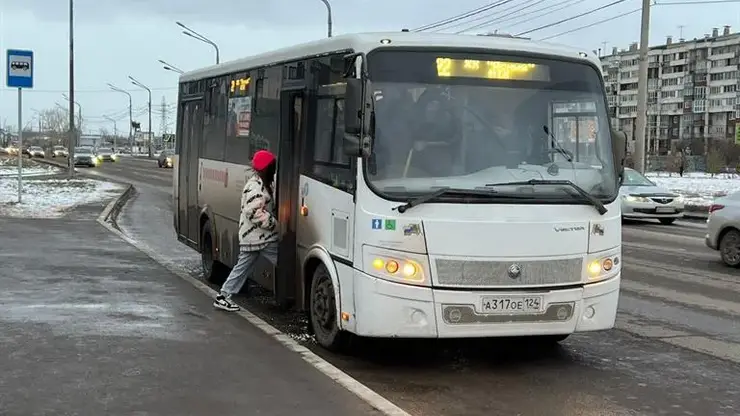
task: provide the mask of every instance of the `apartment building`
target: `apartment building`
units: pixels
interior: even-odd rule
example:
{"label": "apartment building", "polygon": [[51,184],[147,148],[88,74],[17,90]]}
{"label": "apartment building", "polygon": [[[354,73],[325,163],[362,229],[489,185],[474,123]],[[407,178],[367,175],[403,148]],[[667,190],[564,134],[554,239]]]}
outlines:
{"label": "apartment building", "polygon": [[[731,33],[730,26],[725,26],[722,32],[715,28],[701,39],[686,40],[681,38],[677,43],[669,36],[664,45],[650,47],[648,57],[648,89],[646,139],[649,155],[665,155],[688,147],[694,155],[705,153],[711,140],[735,140],[735,122],[740,123],[740,76],[739,71],[740,33]],[[629,141],[630,152],[634,150],[635,126],[637,114],[638,68],[638,44],[634,43],[626,50],[612,49],[612,55],[601,57],[612,124],[633,139]]]}

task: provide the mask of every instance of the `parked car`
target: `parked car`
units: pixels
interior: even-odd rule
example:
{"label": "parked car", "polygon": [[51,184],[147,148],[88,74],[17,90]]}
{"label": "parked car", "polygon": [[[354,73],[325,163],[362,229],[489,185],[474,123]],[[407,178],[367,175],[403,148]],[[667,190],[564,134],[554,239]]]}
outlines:
{"label": "parked car", "polygon": [[37,146],[30,146],[28,149],[28,153],[29,157],[45,158],[45,152],[41,147]]}
{"label": "parked car", "polygon": [[165,149],[159,154],[158,159],[158,166],[161,168],[172,168],[173,166],[172,155],[174,154],[174,150],[172,149]]}
{"label": "parked car", "polygon": [[727,265],[733,267],[740,267],[740,192],[737,192],[715,199],[709,210],[709,216],[707,222],[707,233],[705,237],[705,241],[707,246],[715,250],[719,251],[721,259]]}
{"label": "parked car", "polygon": [[624,179],[619,191],[623,218],[644,219],[656,219],[666,225],[672,224],[677,219],[682,217],[685,209],[685,204],[681,195],[659,186],[637,171],[629,168],[625,168]]}
{"label": "parked car", "polygon": [[53,158],[58,157],[65,157],[65,158],[69,156],[68,149],[63,146],[58,145],[53,147],[52,152],[52,156]]}
{"label": "parked car", "polygon": [[104,162],[108,161],[109,162],[115,162],[118,160],[118,156],[116,155],[112,149],[107,149],[103,148],[105,149],[100,149],[97,154],[100,161]]}
{"label": "parked car", "polygon": [[78,147],[73,150],[75,151],[74,158],[74,166],[83,166],[94,167],[98,166],[100,161],[98,157],[91,148],[87,147]]}

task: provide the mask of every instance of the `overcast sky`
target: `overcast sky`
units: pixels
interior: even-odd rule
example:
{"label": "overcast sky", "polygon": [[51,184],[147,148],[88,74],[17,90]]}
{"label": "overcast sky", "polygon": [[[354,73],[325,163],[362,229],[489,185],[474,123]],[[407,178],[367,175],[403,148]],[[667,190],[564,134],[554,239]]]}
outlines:
{"label": "overcast sky", "polygon": [[[164,96],[171,132],[173,124],[178,74],[163,70],[157,59],[163,59],[185,70],[211,65],[215,59],[212,47],[181,34],[174,22],[179,20],[220,45],[222,62],[326,36],[326,9],[319,0],[75,0],[76,98],[82,108],[85,133],[97,133],[101,127],[112,131],[113,124],[104,117],[118,118],[118,130],[128,132],[127,96],[108,90],[106,83],[112,83],[133,93],[134,118],[146,129],[146,93],[127,82],[130,74],[153,89],[153,124],[154,132],[161,133],[161,105]],[[6,49],[32,49],[35,54],[35,88],[24,93],[24,125],[36,125],[33,111],[67,104],[61,94],[68,89],[68,0],[0,0],[0,45],[2,66],[7,69]],[[332,0],[334,12],[334,33],[411,29],[471,10],[491,2],[484,0]],[[500,23],[476,29],[472,34],[498,29],[515,34],[591,10],[615,0],[513,0],[506,4],[461,22],[449,31],[456,31],[499,17]],[[666,34],[678,38],[681,24],[684,38],[701,37],[713,27],[732,26],[732,31],[740,30],[740,3],[653,7],[650,44],[665,43]],[[580,47],[587,51],[602,48],[605,41],[609,51],[614,45],[622,48],[639,39],[640,13],[549,40]],[[641,0],[627,0],[622,3],[587,16],[526,35],[538,40],[638,8]],[[15,90],[7,89],[4,69],[0,91],[0,125],[17,125],[17,96]],[[527,16],[513,20],[518,9]]]}

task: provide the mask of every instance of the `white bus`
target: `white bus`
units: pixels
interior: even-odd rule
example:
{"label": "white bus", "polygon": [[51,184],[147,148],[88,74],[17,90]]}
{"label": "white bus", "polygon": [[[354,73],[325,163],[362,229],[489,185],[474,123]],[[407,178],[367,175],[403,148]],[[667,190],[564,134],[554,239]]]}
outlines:
{"label": "white bus", "polygon": [[253,279],[271,290],[280,304],[306,310],[318,343],[329,349],[340,347],[348,334],[372,337],[455,338],[474,337],[535,336],[544,341],[558,341],[575,332],[603,330],[614,326],[621,278],[621,218],[618,190],[623,170],[625,135],[611,129],[599,59],[579,51],[526,39],[398,32],[338,36],[185,73],[180,79],[174,190],[175,226],[179,240],[201,252],[205,277],[218,282],[235,262],[238,245],[237,225],[242,188],[251,173],[249,163],[254,151],[265,148],[277,154],[278,218],[283,227],[277,272],[258,273]]}

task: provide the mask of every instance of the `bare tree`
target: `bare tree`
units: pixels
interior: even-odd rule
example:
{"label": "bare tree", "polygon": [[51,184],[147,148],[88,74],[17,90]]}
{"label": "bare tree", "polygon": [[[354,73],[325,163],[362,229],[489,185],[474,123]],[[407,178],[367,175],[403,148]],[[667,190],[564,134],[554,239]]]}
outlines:
{"label": "bare tree", "polygon": [[69,126],[68,113],[61,108],[57,107],[52,107],[54,108],[47,109],[40,112],[40,116],[42,120],[42,124],[46,127],[46,131],[49,136],[58,143],[62,142],[69,146],[68,140],[69,134]]}

